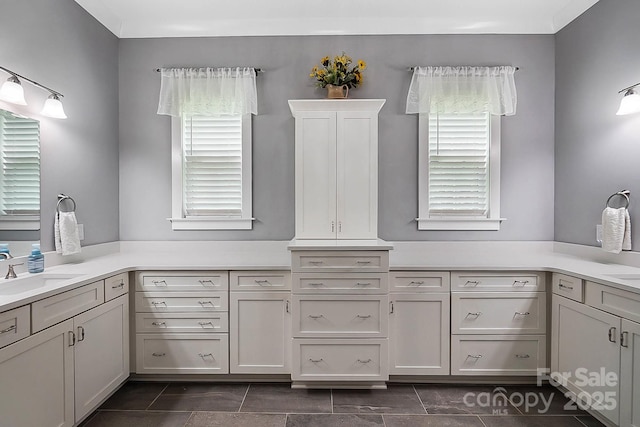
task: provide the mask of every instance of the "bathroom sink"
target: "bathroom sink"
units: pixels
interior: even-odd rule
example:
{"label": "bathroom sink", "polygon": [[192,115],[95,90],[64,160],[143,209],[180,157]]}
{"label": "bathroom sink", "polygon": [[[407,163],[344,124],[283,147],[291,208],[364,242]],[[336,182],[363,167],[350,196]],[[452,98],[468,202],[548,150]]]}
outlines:
{"label": "bathroom sink", "polygon": [[81,276],[83,274],[65,274],[45,273],[42,274],[20,278],[3,283],[1,278],[0,280],[0,295],[12,295],[26,292],[56,284]]}
{"label": "bathroom sink", "polygon": [[640,281],[640,274],[607,274],[607,276],[612,277],[612,278],[627,281]]}

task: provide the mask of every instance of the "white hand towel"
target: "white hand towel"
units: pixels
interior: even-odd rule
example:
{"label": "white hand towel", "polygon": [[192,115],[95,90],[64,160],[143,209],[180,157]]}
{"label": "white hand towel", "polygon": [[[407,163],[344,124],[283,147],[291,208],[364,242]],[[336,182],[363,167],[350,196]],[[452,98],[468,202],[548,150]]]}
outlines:
{"label": "white hand towel", "polygon": [[56,252],[60,253],[63,255],[69,255],[81,252],[81,248],[77,221],[74,212],[58,212],[55,216],[54,226],[55,244]]}
{"label": "white hand towel", "polygon": [[602,249],[607,252],[615,253],[619,253],[623,250],[631,250],[631,226],[629,213],[626,208],[616,208],[606,207],[602,214]]}

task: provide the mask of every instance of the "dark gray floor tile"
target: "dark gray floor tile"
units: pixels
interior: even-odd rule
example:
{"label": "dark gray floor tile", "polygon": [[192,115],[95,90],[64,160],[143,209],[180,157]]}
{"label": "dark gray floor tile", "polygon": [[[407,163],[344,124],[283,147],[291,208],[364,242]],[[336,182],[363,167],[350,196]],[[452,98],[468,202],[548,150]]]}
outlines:
{"label": "dark gray floor tile", "polygon": [[590,415],[583,415],[581,416],[577,416],[576,418],[586,427],[605,427],[605,425]]}
{"label": "dark gray floor tile", "polygon": [[145,382],[134,382],[130,381],[125,384],[100,407],[100,409],[136,410],[146,410],[151,404],[167,386],[167,383]]}
{"label": "dark gray floor tile", "polygon": [[227,383],[223,384],[201,383],[172,383],[166,388],[151,406],[149,409],[154,410],[191,411],[213,411],[236,412],[240,407],[247,390],[248,384],[233,384]]}
{"label": "dark gray floor tile", "polygon": [[528,415],[582,415],[586,414],[570,399],[564,396],[564,392],[551,386],[533,386],[505,386],[507,396],[512,404],[520,410],[523,414]]}
{"label": "dark gray floor tile", "polygon": [[412,386],[400,385],[391,385],[385,390],[333,390],[333,409],[334,413],[375,413],[398,414],[424,414],[426,413]]}
{"label": "dark gray floor tile", "polygon": [[197,412],[193,412],[185,427],[284,427],[286,422],[286,414],[260,414],[238,413]]}
{"label": "dark gray floor tile", "polygon": [[287,417],[286,427],[383,427],[384,423],[381,415],[363,414],[289,414]]}
{"label": "dark gray floor tile", "polygon": [[191,414],[190,412],[163,412],[141,411],[116,411],[98,411],[95,416],[90,419],[86,426],[87,427],[183,427],[189,418]]}
{"label": "dark gray floor tile", "polygon": [[289,383],[285,384],[252,384],[241,407],[240,412],[295,413],[331,413],[331,390],[325,390],[292,389]]}
{"label": "dark gray floor tile", "polygon": [[502,389],[498,387],[488,386],[460,386],[438,385],[416,385],[415,388],[428,414],[488,414],[511,415],[520,414],[520,412],[509,403]]}
{"label": "dark gray floor tile", "polygon": [[481,416],[480,417],[487,427],[584,427],[577,419],[576,417],[570,416],[501,416]]}
{"label": "dark gray floor tile", "polygon": [[384,422],[386,427],[485,427],[481,421],[478,416],[474,415],[383,415]]}

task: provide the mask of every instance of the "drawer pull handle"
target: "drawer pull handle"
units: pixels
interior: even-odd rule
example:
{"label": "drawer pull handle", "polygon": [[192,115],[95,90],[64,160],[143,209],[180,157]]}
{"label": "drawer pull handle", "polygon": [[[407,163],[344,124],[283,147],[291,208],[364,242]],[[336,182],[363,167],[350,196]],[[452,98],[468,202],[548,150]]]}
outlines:
{"label": "drawer pull handle", "polygon": [[323,359],[322,358],[318,359],[315,359],[309,358],[309,361],[313,363],[318,363],[323,362]]}
{"label": "drawer pull handle", "polygon": [[291,313],[290,306],[290,302],[291,301],[287,300],[285,302],[285,309],[286,313]]}
{"label": "drawer pull handle", "polygon": [[79,342],[83,341],[85,337],[85,332],[83,327],[82,326],[78,326],[77,328],[78,332],[78,337],[79,335],[78,342]]}
{"label": "drawer pull handle", "polygon": [[483,314],[481,313],[483,312],[478,312],[472,313],[474,312],[468,312],[468,314],[464,317],[467,318],[470,316],[473,316],[477,318],[478,317]]}
{"label": "drawer pull handle", "polygon": [[152,356],[157,357],[162,357],[166,356],[166,353],[160,353],[154,352],[153,351]]}
{"label": "drawer pull handle", "polygon": [[420,286],[424,284],[424,281],[412,281],[408,284],[411,286]]}
{"label": "drawer pull handle", "polygon": [[316,319],[322,318],[325,317],[321,314],[319,315],[308,315],[309,318]]}
{"label": "drawer pull handle", "polygon": [[526,359],[530,358],[530,355],[528,354],[516,354],[515,357],[521,359]]}
{"label": "drawer pull handle", "polygon": [[323,264],[323,261],[309,261],[310,264],[317,265]]}
{"label": "drawer pull handle", "polygon": [[357,362],[362,364],[366,364],[371,362],[373,360],[369,358],[370,359],[365,360],[357,359]]}
{"label": "drawer pull handle", "polygon": [[205,286],[205,284],[210,284],[212,286],[214,285],[213,281],[209,279],[205,280],[198,280],[201,285]]}
{"label": "drawer pull handle", "polygon": [[530,312],[518,312],[516,311],[514,315],[514,317],[517,316],[526,316],[530,315]]}
{"label": "drawer pull handle", "polygon": [[616,343],[616,327],[611,327],[608,332],[608,338],[610,342],[615,343]]}
{"label": "drawer pull handle", "polygon": [[367,319],[373,317],[370,315],[359,315],[359,314],[355,317],[362,319]]}
{"label": "drawer pull handle", "polygon": [[198,353],[199,356],[204,359],[204,358],[209,357],[215,360],[215,358],[212,353],[208,353],[204,354],[202,353]]}
{"label": "drawer pull handle", "polygon": [[565,285],[561,283],[559,283],[559,288],[564,289],[571,290],[575,289],[571,286]]}
{"label": "drawer pull handle", "polygon": [[124,286],[124,282],[121,282],[120,284],[112,286],[111,288],[114,289],[123,288]]}
{"label": "drawer pull handle", "polygon": [[466,287],[467,286],[477,286],[479,283],[479,281],[473,281],[467,280],[464,286]]}
{"label": "drawer pull handle", "polygon": [[514,288],[516,286],[520,287],[524,287],[525,285],[529,283],[529,281],[527,280],[522,281],[520,280],[515,280],[513,284]]}
{"label": "drawer pull handle", "polygon": [[15,324],[5,329],[0,331],[0,334],[8,333],[9,332],[14,331],[16,330],[16,326]]}
{"label": "drawer pull handle", "polygon": [[271,286],[271,285],[268,280],[255,280],[255,284],[256,283],[261,286]]}
{"label": "drawer pull handle", "polygon": [[469,358],[476,359],[476,360],[481,358],[484,356],[480,355],[467,355],[467,359]]}
{"label": "drawer pull handle", "polygon": [[156,286],[168,286],[167,282],[164,280],[160,280],[158,281],[153,281],[153,284]]}
{"label": "drawer pull handle", "polygon": [[358,282],[357,281],[356,286],[370,286],[371,284],[371,282]]}
{"label": "drawer pull handle", "polygon": [[621,334],[621,336],[620,345],[625,348],[628,348],[628,331],[623,331]]}
{"label": "drawer pull handle", "polygon": [[155,322],[155,321],[151,323],[154,326],[158,326],[158,327],[162,326],[166,326],[166,323],[164,322]]}
{"label": "drawer pull handle", "polygon": [[151,304],[155,307],[157,308],[157,306],[162,305],[167,306],[166,302],[162,301],[152,301]]}
{"label": "drawer pull handle", "polygon": [[362,265],[366,265],[371,264],[371,261],[356,261],[357,264]]}
{"label": "drawer pull handle", "polygon": [[69,344],[68,346],[70,347],[75,345],[76,343],[76,337],[74,332],[72,331],[68,331]]}
{"label": "drawer pull handle", "polygon": [[309,285],[312,286],[324,286],[324,283],[320,282],[310,282]]}
{"label": "drawer pull handle", "polygon": [[212,306],[214,306],[214,303],[211,301],[198,301],[199,304],[203,306],[208,304]]}
{"label": "drawer pull handle", "polygon": [[211,325],[209,326],[214,327],[213,322],[209,321],[210,322],[198,322],[199,325],[204,328],[207,325]]}

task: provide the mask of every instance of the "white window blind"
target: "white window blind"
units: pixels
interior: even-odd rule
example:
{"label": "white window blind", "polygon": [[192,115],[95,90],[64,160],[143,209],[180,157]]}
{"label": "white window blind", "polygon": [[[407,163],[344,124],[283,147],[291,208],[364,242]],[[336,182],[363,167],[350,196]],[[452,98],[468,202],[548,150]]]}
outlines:
{"label": "white window blind", "polygon": [[242,180],[242,115],[234,116],[209,117],[201,116],[187,116],[183,118],[183,207],[185,217],[202,216],[241,216],[243,207]]}
{"label": "white window blind", "polygon": [[429,152],[428,193],[429,217],[456,216],[479,217],[488,215],[490,200],[489,190],[490,186],[489,167],[491,138],[490,113],[464,113],[448,114],[438,113],[429,115],[428,148]]}
{"label": "white window blind", "polygon": [[2,167],[0,202],[1,214],[5,216],[30,215],[40,215],[40,157],[39,134],[39,123],[34,120],[28,120],[18,117],[8,117],[0,114],[0,130],[0,151]]}

